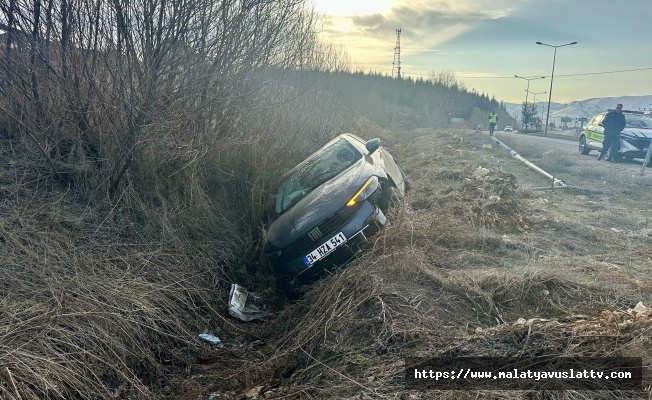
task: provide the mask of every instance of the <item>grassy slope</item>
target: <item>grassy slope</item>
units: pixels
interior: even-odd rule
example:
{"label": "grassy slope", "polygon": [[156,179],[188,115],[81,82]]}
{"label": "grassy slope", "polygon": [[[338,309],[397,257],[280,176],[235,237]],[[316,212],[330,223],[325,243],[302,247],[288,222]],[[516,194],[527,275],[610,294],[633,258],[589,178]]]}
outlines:
{"label": "grassy slope", "polygon": [[[628,198],[617,196],[616,188],[597,192],[534,192],[522,189],[541,179],[520,163],[497,150],[482,147],[490,142],[486,136],[464,131],[424,131],[400,134],[393,153],[413,181],[413,190],[407,200],[410,208],[396,210],[390,227],[376,240],[375,248],[353,264],[308,289],[301,301],[285,306],[272,321],[241,326],[252,335],[244,349],[234,349],[236,343],[225,343],[224,348],[206,349],[208,365],[201,365],[191,384],[183,385],[181,398],[196,398],[210,390],[231,398],[246,393],[261,393],[270,398],[532,398],[534,392],[411,392],[404,389],[403,357],[418,356],[642,356],[648,364],[652,315],[630,315],[625,311],[640,302],[650,305],[652,298],[650,221],[620,214],[624,208],[635,214],[645,212],[632,206],[645,191],[630,185],[633,195]],[[611,212],[589,219],[580,216],[578,199]],[[591,392],[590,398],[642,398],[644,393]],[[585,176],[595,166],[580,159],[570,180]],[[581,392],[547,392],[546,398],[577,398]],[[610,229],[616,220],[620,227],[629,226],[627,235]],[[549,167],[559,164],[559,158],[542,162]],[[624,171],[615,170],[609,173],[614,180]],[[516,323],[522,317],[532,323]],[[477,172],[479,167],[486,168],[488,173]]]}
{"label": "grassy slope", "polygon": [[[639,354],[648,347],[649,321],[641,320],[623,332],[616,325],[626,317],[619,313],[600,314],[604,310],[624,310],[641,300],[650,304],[649,257],[652,253],[644,207],[635,206],[646,194],[638,190],[634,179],[606,178],[623,185],[594,193],[536,193],[520,190],[524,183],[535,179],[524,167],[501,153],[482,148],[489,140],[469,132],[425,129],[392,134],[361,118],[349,129],[363,137],[380,136],[393,145],[393,154],[412,179],[414,189],[407,200],[412,210],[399,210],[373,250],[351,266],[309,288],[299,303],[289,303],[278,293],[251,237],[259,227],[237,215],[226,215],[218,225],[232,228],[209,235],[180,229],[169,217],[182,221],[184,209],[151,209],[147,218],[157,222],[153,232],[131,217],[125,204],[80,202],[71,188],[56,182],[39,161],[3,137],[0,173],[0,243],[2,311],[0,398],[84,398],[133,397],[202,398],[211,391],[234,398],[256,387],[272,398],[333,397],[393,397],[402,390],[403,357],[419,355],[438,355],[621,354]],[[240,282],[264,295],[262,306],[276,314],[270,321],[242,324],[226,315],[226,297],[230,282]],[[225,341],[219,348],[197,342],[196,333],[209,329]],[[606,179],[590,167],[566,165],[568,173],[582,167],[581,177],[597,183]],[[551,319],[530,327],[512,325],[519,317]],[[564,160],[544,155],[541,164],[564,166]],[[474,176],[479,165],[493,171],[488,177]],[[591,224],[580,216],[604,209]],[[266,200],[262,193],[260,199],[240,199],[260,205]],[[618,189],[628,191],[625,199],[617,196]]]}

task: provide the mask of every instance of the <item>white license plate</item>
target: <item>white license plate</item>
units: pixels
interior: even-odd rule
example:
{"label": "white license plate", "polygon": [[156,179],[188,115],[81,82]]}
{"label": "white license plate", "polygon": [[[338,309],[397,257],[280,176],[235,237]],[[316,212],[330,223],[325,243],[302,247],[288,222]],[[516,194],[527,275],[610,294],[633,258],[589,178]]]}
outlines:
{"label": "white license plate", "polygon": [[345,236],[341,231],[316,249],[304,257],[303,260],[306,266],[310,267],[316,262],[325,257],[329,254],[333,252],[336,248],[344,244],[347,240]]}

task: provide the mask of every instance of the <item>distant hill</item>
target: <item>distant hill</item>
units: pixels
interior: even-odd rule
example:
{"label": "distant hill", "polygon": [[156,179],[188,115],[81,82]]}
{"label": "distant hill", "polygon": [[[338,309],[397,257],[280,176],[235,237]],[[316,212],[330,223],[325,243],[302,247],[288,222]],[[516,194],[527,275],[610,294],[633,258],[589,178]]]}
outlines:
{"label": "distant hill", "polygon": [[[610,108],[614,108],[615,104],[622,103],[625,109],[630,110],[635,110],[644,109],[648,110],[652,108],[652,95],[647,95],[643,96],[633,96],[594,98],[578,101],[573,101],[569,103],[551,103],[550,114],[550,118],[571,117],[590,117],[600,112],[605,111]],[[519,120],[521,112],[522,104],[506,103],[507,112]],[[547,102],[536,101],[537,108],[541,112],[545,112],[547,106]]]}

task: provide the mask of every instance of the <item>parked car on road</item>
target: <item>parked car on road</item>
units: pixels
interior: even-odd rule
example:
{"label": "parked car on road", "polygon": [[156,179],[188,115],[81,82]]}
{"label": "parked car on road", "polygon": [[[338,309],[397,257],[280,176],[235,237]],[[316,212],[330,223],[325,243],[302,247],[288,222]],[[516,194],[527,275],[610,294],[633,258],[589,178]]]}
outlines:
{"label": "parked car on road", "polygon": [[[616,158],[624,157],[628,159],[637,158],[645,158],[649,146],[652,140],[652,118],[646,116],[643,112],[635,111],[623,110],[623,114],[625,115],[626,125],[620,136],[620,147]],[[604,128],[600,125],[607,112],[602,112],[590,118],[580,134],[579,141],[579,152],[584,155],[588,154],[593,150],[601,151],[604,138]]]}
{"label": "parked car on road", "polygon": [[286,174],[278,190],[275,206],[276,217],[267,229],[265,251],[277,275],[288,278],[308,276],[333,266],[342,266],[359,254],[369,243],[367,239],[381,229],[387,222],[386,214],[391,205],[400,201],[406,190],[406,178],[388,151],[381,146],[379,139],[363,140],[351,134],[343,134],[332,140]]}
{"label": "parked car on road", "polygon": [[502,131],[507,132],[513,132],[513,130],[512,126],[505,126],[504,130]]}

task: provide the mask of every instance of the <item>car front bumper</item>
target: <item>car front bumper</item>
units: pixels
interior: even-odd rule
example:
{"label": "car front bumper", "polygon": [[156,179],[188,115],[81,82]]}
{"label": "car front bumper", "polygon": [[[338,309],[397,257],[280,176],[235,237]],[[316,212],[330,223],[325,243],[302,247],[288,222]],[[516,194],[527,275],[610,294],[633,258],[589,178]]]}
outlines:
{"label": "car front bumper", "polygon": [[[379,208],[368,201],[364,201],[352,215],[337,219],[332,216],[324,220],[338,220],[339,224],[330,224],[322,222],[319,226],[324,231],[319,240],[313,241],[309,239],[307,234],[296,240],[278,253],[270,257],[275,272],[279,275],[291,277],[300,276],[307,276],[317,274],[333,266],[342,266],[354,258],[369,245],[368,238],[380,230],[386,224],[386,217]],[[312,265],[308,266],[304,263],[304,257],[319,247],[339,232],[343,233],[347,240],[344,244],[339,246],[333,251]],[[348,211],[344,208],[337,211],[341,213]]]}
{"label": "car front bumper", "polygon": [[630,158],[645,158],[649,145],[650,147],[651,138],[626,138],[621,137],[620,143],[619,156]]}

